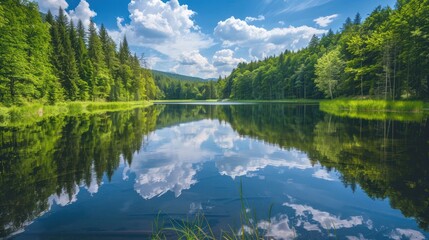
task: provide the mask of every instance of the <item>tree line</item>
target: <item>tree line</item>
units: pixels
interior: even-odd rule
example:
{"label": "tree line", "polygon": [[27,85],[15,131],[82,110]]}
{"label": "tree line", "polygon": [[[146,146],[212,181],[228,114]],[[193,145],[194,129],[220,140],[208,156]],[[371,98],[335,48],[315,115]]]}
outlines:
{"label": "tree line", "polygon": [[166,75],[154,73],[154,77],[156,85],[159,89],[156,99],[169,99],[173,100],[182,99],[194,99],[198,100],[215,99],[218,97],[217,91],[216,82],[211,80],[207,81],[198,81],[184,80],[180,80],[174,77],[170,77]]}
{"label": "tree line", "polygon": [[156,94],[156,87],[150,70],[142,67],[141,60],[136,54],[132,54],[124,36],[118,50],[116,45],[103,25],[98,29],[92,21],[86,30],[81,20],[76,25],[68,18],[64,10],[60,9],[56,17],[50,12],[43,16],[39,12],[37,4],[27,0],[4,0],[0,6],[0,102],[6,105],[17,105],[35,101],[52,104],[61,101],[124,101],[154,99]]}
{"label": "tree line", "polygon": [[241,63],[232,72],[230,76],[218,79],[218,90],[221,98],[244,99],[326,98],[349,97],[391,99],[429,99],[429,0],[398,0],[394,8],[378,6],[363,22],[359,12],[354,19],[347,18],[340,31],[336,33],[330,30],[320,38],[314,36],[306,48],[296,51],[287,50],[278,56],[270,57],[260,61],[254,61],[247,63]]}

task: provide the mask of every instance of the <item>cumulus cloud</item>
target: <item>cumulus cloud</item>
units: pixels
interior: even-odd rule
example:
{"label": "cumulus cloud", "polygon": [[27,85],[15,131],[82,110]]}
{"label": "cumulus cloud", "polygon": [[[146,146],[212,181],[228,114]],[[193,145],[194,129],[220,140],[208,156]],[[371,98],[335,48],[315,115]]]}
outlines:
{"label": "cumulus cloud", "polygon": [[278,240],[294,239],[298,236],[294,228],[290,226],[289,220],[287,216],[285,215],[281,215],[277,218],[272,218],[270,222],[266,221],[263,221],[259,222],[257,226],[261,229],[266,231],[265,236],[269,239],[280,239]]}
{"label": "cumulus cloud", "polygon": [[97,173],[96,173],[94,164],[92,164],[91,169],[91,181],[89,185],[84,187],[87,189],[87,190],[91,195],[92,196],[98,192],[100,185],[104,184],[101,182],[99,185],[97,178]]}
{"label": "cumulus cloud", "polygon": [[[133,173],[136,177],[134,187],[135,191],[145,199],[155,198],[169,192],[173,192],[176,197],[180,196],[183,190],[189,189],[198,182],[195,177],[203,164],[216,159],[215,165],[221,175],[226,175],[234,178],[256,172],[268,166],[285,167],[300,169],[307,169],[312,167],[311,163],[306,154],[295,150],[286,150],[266,144],[260,141],[240,137],[238,133],[234,132],[229,125],[220,123],[214,120],[203,120],[197,122],[187,123],[159,130],[155,134],[149,135],[150,143],[148,149],[135,155],[132,165],[124,170],[123,178],[128,179],[128,174]],[[224,152],[221,156],[219,151]]]}
{"label": "cumulus cloud", "polygon": [[80,19],[85,27],[89,26],[91,19],[97,15],[97,13],[91,9],[89,3],[85,0],[81,0],[76,8],[71,10],[67,11],[66,10],[69,6],[66,0],[37,0],[39,7],[40,11],[46,13],[50,10],[52,14],[57,15],[60,7],[65,11],[66,16],[71,19],[76,25]]}
{"label": "cumulus cloud", "polygon": [[182,72],[191,70],[191,74],[193,72],[198,73],[198,67],[204,66],[201,70],[202,75],[209,75],[206,73],[212,71],[211,75],[213,75],[214,68],[208,65],[204,62],[200,62],[190,69],[189,64],[182,65],[182,63],[188,63],[189,58],[199,58],[204,61],[208,60],[200,55],[201,50],[213,46],[213,40],[205,34],[201,33],[200,28],[193,19],[195,12],[189,9],[187,5],[182,5],[176,0],[172,0],[165,2],[158,0],[132,0],[128,6],[130,22],[124,25],[124,18],[117,18],[117,25],[119,30],[109,32],[118,43],[123,36],[127,36],[128,41],[132,46],[147,47],[155,50],[160,53],[165,57],[168,56],[169,60],[175,64],[174,69]]}
{"label": "cumulus cloud", "polygon": [[246,17],[245,20],[247,22],[261,21],[265,20],[265,17],[262,15],[257,16],[259,17]]}
{"label": "cumulus cloud", "polygon": [[214,35],[220,38],[224,46],[229,47],[233,46],[248,47],[251,56],[258,58],[263,58],[270,55],[277,54],[287,49],[291,49],[295,50],[303,47],[307,45],[313,35],[320,35],[327,32],[326,30],[313,28],[305,25],[297,27],[292,26],[279,28],[274,28],[270,30],[252,25],[240,19],[233,17],[227,19],[219,22],[214,30]]}
{"label": "cumulus cloud", "polygon": [[90,7],[89,3],[85,0],[81,0],[79,4],[75,9],[76,10],[70,10],[69,13],[69,17],[72,19],[75,24],[76,24],[80,19],[85,27],[89,26],[91,19],[92,18],[96,16],[97,14],[96,12],[90,9]]}
{"label": "cumulus cloud", "polygon": [[327,172],[327,171],[323,169],[320,169],[318,170],[312,174],[313,177],[321,179],[328,181],[335,181],[336,179],[330,175],[331,174]]}
{"label": "cumulus cloud", "polygon": [[397,228],[391,232],[389,236],[392,239],[397,240],[404,239],[417,240],[421,240],[425,239],[424,235],[420,232],[412,229],[405,229]]}
{"label": "cumulus cloud", "polygon": [[234,57],[234,51],[230,49],[223,49],[216,52],[213,57],[212,60],[213,65],[216,67],[220,75],[228,75],[232,70],[234,68],[240,63],[242,62],[246,62],[247,61],[243,58],[238,58]]}
{"label": "cumulus cloud", "polygon": [[79,186],[75,184],[72,195],[70,196],[66,189],[62,189],[62,192],[59,194],[55,194],[51,195],[48,199],[49,206],[52,206],[54,203],[61,206],[65,206],[73,203],[77,201],[77,196],[79,192]]}
{"label": "cumulus cloud", "polygon": [[315,23],[321,27],[326,27],[331,23],[335,20],[334,19],[338,17],[338,14],[335,14],[327,16],[317,18],[313,20]]}
{"label": "cumulus cloud", "polygon": [[[224,157],[216,162],[216,166],[219,170],[220,174],[228,176],[234,179],[240,176],[245,176],[265,168],[269,166],[293,168],[302,170],[312,168],[311,162],[306,154],[296,150],[283,150],[273,146],[266,145],[257,141],[251,140],[252,142],[252,148],[230,149],[224,153]],[[236,145],[240,141],[234,141],[231,145]]]}
{"label": "cumulus cloud", "polygon": [[189,123],[160,130],[156,132],[156,137],[151,139],[151,146],[154,148],[147,152],[141,152],[134,157],[133,164],[129,167],[129,172],[134,173],[136,176],[134,187],[136,192],[145,199],[149,199],[160,196],[170,191],[174,193],[176,197],[180,196],[183,190],[188,189],[197,182],[194,177],[197,173],[197,165],[214,158],[215,153],[203,148],[201,145],[206,142],[216,129],[215,121],[207,120],[196,123]]}
{"label": "cumulus cloud", "polygon": [[66,0],[37,0],[39,7],[40,11],[46,13],[50,10],[53,14],[57,14],[60,7],[63,9],[65,9],[69,6]]}
{"label": "cumulus cloud", "polygon": [[208,60],[208,59],[200,54],[199,51],[195,50],[196,51],[189,52],[185,52],[181,54],[178,60],[178,64],[173,67],[172,71],[175,72],[184,72],[188,74],[186,75],[191,75],[193,76],[198,75],[204,77],[210,77],[216,75],[217,70]]}
{"label": "cumulus cloud", "polygon": [[[307,228],[311,226],[311,230],[320,232],[322,228],[326,230],[334,229],[348,228],[352,228],[356,226],[366,224],[364,221],[362,216],[352,216],[347,219],[343,219],[330,213],[319,210],[314,208],[310,206],[298,204],[288,203],[284,203],[283,205],[291,208],[295,210],[295,216],[299,219],[297,226],[301,226],[302,225],[305,229],[305,223],[307,223]],[[318,227],[314,225],[309,222],[310,220],[318,223]]]}

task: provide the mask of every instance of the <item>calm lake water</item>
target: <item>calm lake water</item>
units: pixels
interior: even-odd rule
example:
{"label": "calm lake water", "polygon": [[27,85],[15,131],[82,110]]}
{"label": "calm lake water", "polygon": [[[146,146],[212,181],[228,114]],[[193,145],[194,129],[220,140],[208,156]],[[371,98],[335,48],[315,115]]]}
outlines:
{"label": "calm lake water", "polygon": [[149,239],[155,221],[170,226],[171,220],[190,219],[202,213],[216,233],[221,229],[239,231],[243,199],[247,213],[266,236],[279,239],[429,239],[429,123],[427,119],[411,122],[362,120],[336,117],[320,112],[317,105],[256,104],[236,105],[178,105],[170,104],[123,112],[52,118],[25,126],[0,128],[0,237],[10,236],[15,239]]}

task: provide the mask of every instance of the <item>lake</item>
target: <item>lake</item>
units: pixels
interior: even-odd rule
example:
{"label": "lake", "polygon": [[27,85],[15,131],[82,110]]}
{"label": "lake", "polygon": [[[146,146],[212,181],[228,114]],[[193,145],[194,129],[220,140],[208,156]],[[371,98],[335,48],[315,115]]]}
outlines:
{"label": "lake", "polygon": [[[102,114],[54,117],[30,124],[11,127],[0,127],[0,238],[8,236],[15,239],[148,239],[154,231],[176,226],[186,220],[201,219],[218,235],[223,230],[236,234],[257,230],[265,237],[275,239],[429,239],[429,123],[427,118],[415,121],[371,120],[333,116],[319,111],[318,105],[279,104],[157,104],[148,108]],[[170,231],[165,237],[174,238]]]}

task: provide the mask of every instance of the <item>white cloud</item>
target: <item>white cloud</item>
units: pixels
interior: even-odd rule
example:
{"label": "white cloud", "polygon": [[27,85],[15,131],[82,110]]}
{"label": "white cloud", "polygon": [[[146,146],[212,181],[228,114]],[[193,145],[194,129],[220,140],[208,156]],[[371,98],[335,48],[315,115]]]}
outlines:
{"label": "white cloud", "polygon": [[232,70],[234,68],[240,63],[243,62],[248,62],[243,58],[235,58],[234,55],[234,51],[230,49],[223,49],[216,52],[213,57],[212,60],[213,65],[218,69],[218,73],[222,76],[224,75],[228,75]]}
{"label": "white cloud", "polygon": [[92,164],[91,169],[91,181],[89,185],[90,186],[85,186],[85,187],[90,194],[92,196],[98,192],[100,185],[104,184],[102,183],[98,184],[97,177],[97,173],[96,173],[94,164]]}
{"label": "white cloud", "polygon": [[[118,31],[108,31],[118,43],[126,34],[129,44],[133,46],[146,47],[153,49],[160,53],[174,65],[177,65],[173,68],[189,75],[188,71],[195,72],[195,75],[208,75],[208,72],[215,71],[213,67],[206,64],[206,58],[201,56],[201,50],[213,46],[213,40],[205,34],[201,33],[200,28],[193,19],[195,12],[189,9],[187,5],[180,5],[178,0],[172,0],[165,2],[158,0],[132,0],[128,6],[130,22],[127,24],[123,24],[124,19],[117,18]],[[190,65],[182,66],[182,63],[186,63],[189,57],[198,58],[204,62],[200,62],[190,70]],[[200,72],[197,68],[203,66]],[[212,72],[211,75],[216,75]]]}
{"label": "white cloud", "polygon": [[89,26],[91,19],[97,15],[97,13],[91,9],[89,3],[85,0],[81,0],[76,8],[73,10],[66,11],[69,5],[65,0],[37,0],[39,7],[40,11],[46,13],[50,10],[53,15],[57,15],[60,7],[64,10],[65,15],[70,19],[71,19],[76,25],[80,19],[86,28]]}
{"label": "white cloud", "polygon": [[253,149],[246,149],[245,151],[241,149],[237,150],[231,150],[227,151],[223,158],[216,162],[216,166],[219,170],[220,174],[228,176],[234,179],[240,176],[245,176],[253,172],[253,173],[265,168],[268,166],[293,168],[302,170],[312,168],[311,163],[306,154],[303,153],[296,150],[281,150],[274,146],[270,146],[257,142],[253,143]]}
{"label": "white cloud", "polygon": [[327,171],[323,169],[320,169],[318,170],[314,173],[312,175],[313,177],[329,181],[335,181],[336,179],[331,176]]}
{"label": "white cloud", "polygon": [[199,76],[208,78],[209,77],[215,76],[217,72],[217,69],[210,63],[209,62],[207,58],[203,56],[197,51],[194,51],[190,52],[185,52],[181,54],[178,60],[180,62],[174,67],[174,71],[185,72],[189,75],[194,76],[199,75]]}
{"label": "white cloud", "polygon": [[312,8],[323,5],[332,1],[333,0],[284,0],[285,4],[286,2],[286,7],[277,13],[279,14],[291,12],[297,12]]}
{"label": "white cloud", "polygon": [[262,15],[257,16],[259,17],[246,17],[245,20],[246,22],[261,21],[265,20],[265,17]]}
{"label": "white cloud", "polygon": [[295,50],[303,47],[307,45],[313,35],[320,35],[327,32],[326,30],[318,29],[303,25],[303,26],[296,27],[292,26],[280,28],[274,28],[270,30],[261,27],[257,27],[249,24],[245,21],[231,17],[218,23],[214,31],[215,36],[221,39],[224,46],[228,47],[233,46],[248,47],[250,55],[259,59],[284,51],[286,49],[290,49]]}
{"label": "white cloud", "polygon": [[194,178],[197,172],[197,165],[213,158],[216,153],[203,149],[201,145],[208,140],[215,130],[216,122],[209,120],[205,120],[195,123],[183,124],[169,128],[167,128],[157,131],[156,138],[151,138],[151,145],[154,148],[149,151],[141,152],[134,157],[133,163],[130,167],[129,171],[136,174],[136,178],[134,186],[137,193],[141,195],[144,199],[149,199],[160,196],[170,191],[174,193],[176,197],[180,196],[183,190],[188,189],[197,182]]}
{"label": "white cloud", "polygon": [[421,240],[425,239],[424,235],[420,232],[412,229],[403,229],[397,228],[391,232],[389,236],[391,239],[398,240],[404,239],[404,238],[412,240]]}
{"label": "white cloud", "polygon": [[282,21],[277,22],[282,26],[286,25],[285,24],[285,23],[286,22]]}
{"label": "white cloud", "polygon": [[39,7],[40,11],[46,13],[50,10],[52,13],[53,14],[57,14],[60,7],[63,9],[65,9],[69,6],[66,0],[37,0]]}
{"label": "white cloud", "polygon": [[[364,221],[362,216],[352,216],[347,219],[343,219],[327,212],[321,211],[310,206],[297,204],[287,203],[282,204],[295,210],[295,216],[299,218],[298,226],[303,225],[305,228],[305,223],[312,225],[309,221],[311,220],[317,222],[320,227],[326,230],[346,228],[351,228],[360,225],[366,224]],[[320,231],[320,228],[315,227],[311,225],[311,231],[312,230]]]}
{"label": "white cloud", "polygon": [[294,239],[298,236],[295,230],[290,225],[288,217],[285,215],[281,215],[277,218],[272,218],[270,222],[266,221],[263,221],[259,222],[257,226],[261,229],[266,231],[265,236],[269,239],[280,239],[278,240]]}
{"label": "white cloud", "polygon": [[49,206],[52,206],[54,203],[61,206],[65,206],[73,203],[77,201],[77,196],[79,192],[79,186],[75,184],[73,191],[71,195],[68,193],[66,189],[62,189],[62,191],[60,194],[56,194],[56,193],[50,196],[48,199]]}
{"label": "white cloud", "polygon": [[96,12],[90,9],[90,7],[89,3],[85,0],[81,0],[79,4],[75,9],[76,10],[70,10],[69,12],[69,16],[73,21],[76,25],[78,21],[81,20],[84,26],[88,27],[92,18],[96,16],[97,14]]}
{"label": "white cloud", "polygon": [[335,20],[334,19],[338,17],[338,14],[335,14],[327,16],[317,18],[313,20],[315,23],[321,27],[326,27],[331,23]]}
{"label": "white cloud", "polygon": [[[300,169],[313,168],[306,154],[295,150],[285,150],[256,140],[241,138],[238,133],[232,130],[230,125],[222,124],[215,120],[203,120],[197,122],[187,123],[172,127],[159,130],[150,137],[149,148],[135,155],[132,165],[123,174],[125,180],[129,173],[134,173],[136,177],[134,188],[143,198],[148,199],[160,196],[168,192],[174,192],[176,197],[180,196],[183,190],[191,188],[197,181],[195,177],[203,164],[216,159],[215,165],[221,175],[226,175],[232,178],[239,176],[245,176],[250,173],[254,173],[268,166],[285,167]],[[225,152],[223,156],[219,155],[219,151]],[[216,144],[215,148],[206,146]]]}

